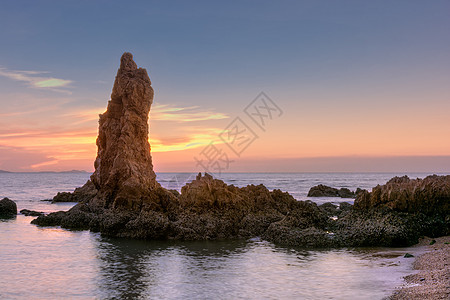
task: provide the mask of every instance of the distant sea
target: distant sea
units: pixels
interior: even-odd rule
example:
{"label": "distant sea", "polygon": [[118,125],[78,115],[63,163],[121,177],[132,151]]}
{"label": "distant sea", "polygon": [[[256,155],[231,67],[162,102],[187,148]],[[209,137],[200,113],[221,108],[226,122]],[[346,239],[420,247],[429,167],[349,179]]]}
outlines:
{"label": "distant sea", "polygon": [[[15,219],[0,221],[0,299],[50,299],[59,298],[82,299],[382,299],[391,294],[395,287],[402,283],[402,277],[412,272],[412,259],[402,258],[405,252],[418,254],[423,248],[366,248],[305,250],[300,248],[279,247],[257,238],[248,240],[190,242],[170,241],[141,241],[105,238],[98,234],[85,231],[70,231],[55,227],[39,228],[29,223],[35,217],[27,217],[19,214]],[[227,183],[242,187],[251,184],[263,184],[270,189],[280,189],[288,192],[298,200],[310,200],[320,204],[327,202],[353,202],[353,199],[329,198],[307,198],[307,192],[314,185],[323,184],[338,188],[344,187],[354,190],[358,188],[370,189],[378,184],[383,184],[394,176],[424,177],[432,174],[418,173],[409,174],[379,173],[226,173],[219,177]],[[27,209],[48,212],[71,209],[73,203],[52,204],[41,200],[50,199],[58,192],[71,191],[82,185],[89,179],[90,173],[77,172],[57,173],[0,173],[0,198],[7,197],[17,202],[18,210]],[[195,178],[196,174],[182,173],[157,173],[157,180],[165,187],[179,190],[184,183]]]}

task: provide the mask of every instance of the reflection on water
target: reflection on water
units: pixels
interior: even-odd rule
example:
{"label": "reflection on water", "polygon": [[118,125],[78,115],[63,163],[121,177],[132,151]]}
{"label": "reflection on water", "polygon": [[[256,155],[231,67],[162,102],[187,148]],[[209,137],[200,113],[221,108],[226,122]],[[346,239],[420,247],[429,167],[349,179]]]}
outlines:
{"label": "reflection on water", "polygon": [[393,288],[400,283],[403,276],[410,272],[412,260],[403,258],[405,252],[416,253],[420,249],[365,249],[309,250],[277,247],[267,242],[256,239],[245,241],[184,242],[164,241],[141,241],[105,238],[96,233],[69,231],[58,228],[40,228],[29,224],[32,218],[20,215],[15,219],[0,223],[0,283],[0,299],[60,298],[133,299],[157,298],[166,299],[262,299],[348,299],[356,296],[360,299],[381,299],[390,294]]}
{"label": "reflection on water", "polygon": [[356,297],[360,299],[381,299],[391,293],[394,286],[400,284],[402,276],[410,271],[410,262],[402,257],[405,251],[414,252],[409,249],[375,249],[311,251],[276,247],[269,243],[261,241],[171,242],[150,242],[103,238],[98,240],[99,275],[97,296],[101,298],[117,298],[212,299],[347,299]]}

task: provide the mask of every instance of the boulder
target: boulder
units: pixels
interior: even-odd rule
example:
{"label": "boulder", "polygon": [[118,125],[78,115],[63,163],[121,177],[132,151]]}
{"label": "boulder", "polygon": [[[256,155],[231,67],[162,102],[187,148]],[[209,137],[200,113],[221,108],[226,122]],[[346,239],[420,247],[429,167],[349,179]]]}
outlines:
{"label": "boulder", "polygon": [[17,214],[17,208],[16,203],[8,198],[2,198],[4,199],[0,200],[0,218],[12,218],[16,216]]}

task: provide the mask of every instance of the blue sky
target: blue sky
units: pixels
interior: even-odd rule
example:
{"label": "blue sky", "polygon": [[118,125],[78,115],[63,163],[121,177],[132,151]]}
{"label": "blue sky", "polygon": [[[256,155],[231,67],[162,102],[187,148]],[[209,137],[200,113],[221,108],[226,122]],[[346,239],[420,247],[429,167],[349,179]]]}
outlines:
{"label": "blue sky", "polygon": [[[106,106],[121,54],[125,51],[132,52],[138,65],[147,68],[156,91],[155,104],[182,107],[195,107],[196,113],[229,116],[189,127],[215,131],[225,127],[261,91],[266,91],[287,113],[247,156],[264,155],[284,158],[334,156],[332,151],[322,151],[334,146],[323,141],[329,135],[348,139],[356,134],[373,136],[376,152],[337,144],[335,156],[450,155],[450,141],[439,143],[440,137],[448,136],[450,125],[444,112],[449,110],[450,72],[449,1],[119,1],[20,1],[4,1],[0,13],[0,69],[0,103],[9,115],[2,125],[5,133],[39,127],[49,133],[62,126],[60,119],[51,121],[51,113],[20,116],[17,110],[28,106],[31,111],[40,105],[56,108],[52,112],[91,111]],[[187,140],[192,131],[181,134],[186,123],[162,121],[154,125],[155,139]],[[409,125],[425,139],[420,143],[413,135],[397,139],[392,129]],[[271,143],[278,137],[295,142],[284,147],[286,151],[272,149]],[[52,154],[22,143],[23,150],[32,151],[51,161]],[[96,131],[95,112],[93,117],[88,131]],[[23,122],[26,117],[28,128],[12,126]],[[0,146],[12,147],[11,142],[0,140]],[[41,82],[59,85],[38,87]],[[355,117],[356,126],[349,121]],[[364,131],[353,131],[360,126]],[[360,143],[370,143],[368,138]]]}

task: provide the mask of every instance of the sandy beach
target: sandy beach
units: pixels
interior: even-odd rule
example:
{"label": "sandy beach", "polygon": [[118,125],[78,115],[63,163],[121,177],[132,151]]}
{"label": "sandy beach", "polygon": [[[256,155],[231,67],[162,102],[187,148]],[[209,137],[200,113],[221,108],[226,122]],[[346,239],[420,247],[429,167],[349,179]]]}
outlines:
{"label": "sandy beach", "polygon": [[[415,262],[413,264],[414,269],[419,272],[405,277],[405,284],[396,291],[389,299],[450,299],[450,267],[449,263],[450,251],[450,236],[442,237],[433,239],[431,238],[425,238],[420,241],[418,246],[428,245],[428,251],[416,258]],[[432,240],[437,241],[431,245]]]}

